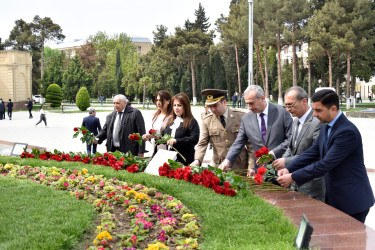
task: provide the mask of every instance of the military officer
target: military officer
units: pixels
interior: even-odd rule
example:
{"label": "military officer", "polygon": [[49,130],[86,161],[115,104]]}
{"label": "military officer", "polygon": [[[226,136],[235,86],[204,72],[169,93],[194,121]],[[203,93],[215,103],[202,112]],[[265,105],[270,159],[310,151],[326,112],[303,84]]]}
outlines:
{"label": "military officer", "polygon": [[[213,166],[216,167],[224,160],[229,149],[235,140],[241,123],[241,118],[245,113],[245,111],[238,109],[232,109],[227,107],[227,102],[225,96],[228,90],[206,89],[201,92],[202,95],[207,96],[205,103],[208,107],[212,111],[202,118],[202,122],[200,139],[196,148],[194,160],[190,165],[201,165],[209,142],[211,142],[213,146]],[[248,169],[248,165],[252,170],[254,167],[254,156],[251,144],[249,142],[244,148],[237,159],[233,164],[232,169]]]}

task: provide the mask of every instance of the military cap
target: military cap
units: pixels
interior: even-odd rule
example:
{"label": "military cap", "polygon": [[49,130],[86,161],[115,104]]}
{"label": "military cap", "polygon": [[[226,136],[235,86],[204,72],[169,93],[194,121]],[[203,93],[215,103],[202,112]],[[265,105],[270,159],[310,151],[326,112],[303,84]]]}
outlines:
{"label": "military cap", "polygon": [[201,91],[201,95],[207,96],[206,100],[205,105],[212,105],[218,102],[222,99],[226,97],[225,96],[227,92],[227,90],[211,89],[206,89]]}

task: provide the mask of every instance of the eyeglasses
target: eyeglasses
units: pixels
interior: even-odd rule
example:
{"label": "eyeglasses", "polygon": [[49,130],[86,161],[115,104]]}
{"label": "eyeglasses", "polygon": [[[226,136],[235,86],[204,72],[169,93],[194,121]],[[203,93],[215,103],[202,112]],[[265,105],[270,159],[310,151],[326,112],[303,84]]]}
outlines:
{"label": "eyeglasses", "polygon": [[286,104],[282,107],[287,108],[292,108],[295,104],[295,103],[299,101],[301,99],[299,99],[294,102],[290,104]]}

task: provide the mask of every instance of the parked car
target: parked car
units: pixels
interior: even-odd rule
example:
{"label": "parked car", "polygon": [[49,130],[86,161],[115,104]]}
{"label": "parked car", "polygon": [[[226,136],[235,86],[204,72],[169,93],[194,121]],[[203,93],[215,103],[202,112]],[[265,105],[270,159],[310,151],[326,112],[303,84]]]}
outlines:
{"label": "parked car", "polygon": [[41,98],[41,95],[33,95],[32,98],[34,103],[40,103],[41,99],[40,101]]}

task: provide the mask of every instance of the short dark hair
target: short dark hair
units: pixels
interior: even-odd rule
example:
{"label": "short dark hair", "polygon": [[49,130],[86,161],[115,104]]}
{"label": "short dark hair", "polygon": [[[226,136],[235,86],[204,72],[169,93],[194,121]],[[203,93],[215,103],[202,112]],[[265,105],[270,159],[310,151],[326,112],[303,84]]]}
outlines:
{"label": "short dark hair", "polygon": [[312,102],[321,102],[323,105],[324,106],[328,108],[328,109],[332,107],[332,106],[336,106],[338,111],[339,109],[339,98],[335,91],[328,89],[324,89],[316,92],[311,98]]}

